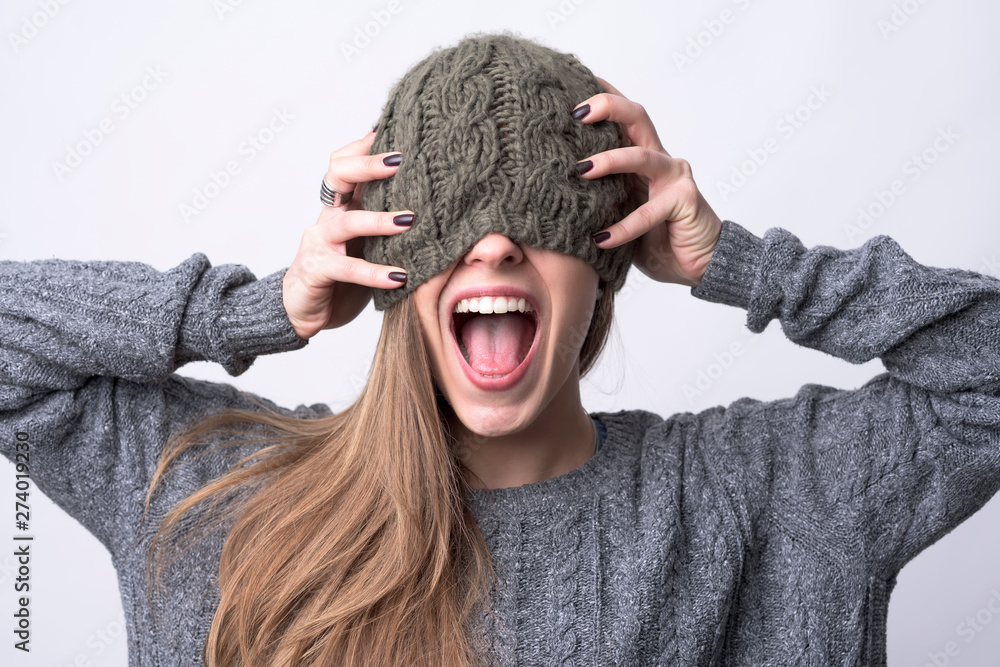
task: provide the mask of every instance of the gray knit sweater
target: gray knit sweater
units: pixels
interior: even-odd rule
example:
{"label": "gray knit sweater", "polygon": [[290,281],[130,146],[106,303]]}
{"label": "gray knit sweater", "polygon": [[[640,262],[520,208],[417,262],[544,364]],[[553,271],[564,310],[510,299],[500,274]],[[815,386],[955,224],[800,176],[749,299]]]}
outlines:
{"label": "gray knit sweater", "polygon": [[[515,488],[470,492],[469,499],[500,572],[494,599],[500,622],[490,627],[496,653],[504,665],[885,665],[886,603],[902,566],[987,502],[1000,485],[1000,281],[973,272],[922,267],[887,236],[876,236],[858,249],[805,248],[793,234],[773,227],[760,238],[727,220],[707,272],[693,296],[746,309],[748,329],[760,333],[774,317],[791,340],[857,364],[879,356],[888,370],[852,392],[808,383],[791,398],[768,402],[746,398],[696,414],[658,415],[640,410],[596,414],[607,428],[605,446],[584,465],[559,477]],[[153,505],[151,521],[139,526],[142,503],[158,455],[172,428],[226,407],[255,408],[247,395],[231,386],[186,378],[174,372],[188,361],[210,359],[237,376],[259,355],[301,348],[281,305],[281,271],[258,280],[242,265],[213,266],[199,253],[169,272],[129,262],[0,262],[0,448],[12,459],[17,430],[31,434],[31,476],[37,487],[86,527],[109,549],[117,570],[127,623],[130,666],[196,665],[218,600],[215,576],[224,534],[220,530],[169,571],[164,596],[152,601],[160,622],[152,621],[142,576],[152,532],[169,507],[233,464],[221,455],[185,462]],[[282,410],[306,419],[330,413],[324,404]]]}

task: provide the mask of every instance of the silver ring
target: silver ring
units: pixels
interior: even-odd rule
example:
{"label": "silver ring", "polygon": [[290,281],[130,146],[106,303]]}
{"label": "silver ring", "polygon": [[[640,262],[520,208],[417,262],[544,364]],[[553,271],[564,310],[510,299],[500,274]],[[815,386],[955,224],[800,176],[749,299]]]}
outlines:
{"label": "silver ring", "polygon": [[346,193],[342,193],[334,191],[327,186],[324,178],[321,182],[321,187],[320,196],[321,202],[325,205],[334,207],[346,204],[350,202],[353,196],[353,190]]}

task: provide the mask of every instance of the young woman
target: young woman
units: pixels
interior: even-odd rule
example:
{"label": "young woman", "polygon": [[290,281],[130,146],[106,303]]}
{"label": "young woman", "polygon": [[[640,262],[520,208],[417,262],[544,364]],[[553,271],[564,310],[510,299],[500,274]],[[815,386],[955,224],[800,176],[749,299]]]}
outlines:
{"label": "young woman", "polygon": [[[289,665],[637,665],[884,664],[888,596],[903,565],[983,505],[1000,487],[1000,282],[973,272],[922,267],[885,235],[854,249],[805,248],[792,233],[774,226],[761,238],[715,215],[696,187],[687,162],[669,156],[644,110],[570,57],[509,35],[479,35],[431,55],[396,84],[375,130],[333,153],[323,184],[324,207],[289,268],[258,280],[240,265],[211,266],[202,254],[165,273],[135,262],[0,262],[0,443],[43,491],[100,539],[114,556],[128,625],[130,664]],[[808,383],[791,398],[766,403],[752,400],[666,418],[640,410],[589,414],[581,405],[578,380],[594,365],[610,326],[614,298],[631,264],[656,281],[687,285],[695,297],[746,309],[748,328],[759,333],[775,318],[791,340],[856,363],[879,357],[888,370],[852,392]],[[188,361],[208,359],[239,376],[258,355],[298,349],[321,330],[348,324],[373,299],[385,318],[370,376],[357,401],[337,415],[321,404],[288,410],[229,386],[188,379],[174,372]]]}

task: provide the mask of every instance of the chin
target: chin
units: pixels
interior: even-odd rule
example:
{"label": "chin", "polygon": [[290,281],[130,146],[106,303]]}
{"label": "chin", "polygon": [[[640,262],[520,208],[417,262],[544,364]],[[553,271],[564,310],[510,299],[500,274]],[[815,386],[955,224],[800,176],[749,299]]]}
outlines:
{"label": "chin", "polygon": [[454,409],[455,414],[465,427],[471,431],[483,437],[496,437],[519,431],[532,421],[532,415],[522,401],[521,403],[505,406],[493,404],[461,404]]}

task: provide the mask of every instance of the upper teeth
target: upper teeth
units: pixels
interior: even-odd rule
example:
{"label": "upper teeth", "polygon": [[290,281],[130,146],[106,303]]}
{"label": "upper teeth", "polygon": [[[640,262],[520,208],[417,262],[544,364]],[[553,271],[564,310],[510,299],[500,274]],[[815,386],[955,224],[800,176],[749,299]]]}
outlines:
{"label": "upper teeth", "polygon": [[476,312],[484,314],[496,313],[500,314],[514,311],[525,312],[534,310],[524,298],[497,296],[482,296],[477,298],[463,299],[456,304],[453,312],[459,313],[470,312]]}

